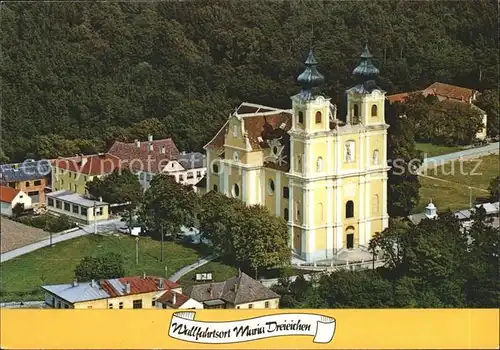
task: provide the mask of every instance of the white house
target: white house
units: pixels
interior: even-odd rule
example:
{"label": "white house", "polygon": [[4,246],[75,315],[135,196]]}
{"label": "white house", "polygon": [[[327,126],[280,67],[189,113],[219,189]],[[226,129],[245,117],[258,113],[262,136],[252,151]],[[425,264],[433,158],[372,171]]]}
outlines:
{"label": "white house", "polygon": [[46,204],[48,211],[60,215],[64,214],[78,221],[88,224],[92,223],[94,220],[97,221],[107,220],[109,217],[109,204],[101,201],[96,201],[86,198],[82,195],[68,190],[60,190],[46,194]]}
{"label": "white house", "polygon": [[13,188],[8,186],[0,186],[0,193],[1,215],[12,216],[12,210],[17,204],[21,204],[24,209],[31,208],[32,204],[32,199],[25,192]]}

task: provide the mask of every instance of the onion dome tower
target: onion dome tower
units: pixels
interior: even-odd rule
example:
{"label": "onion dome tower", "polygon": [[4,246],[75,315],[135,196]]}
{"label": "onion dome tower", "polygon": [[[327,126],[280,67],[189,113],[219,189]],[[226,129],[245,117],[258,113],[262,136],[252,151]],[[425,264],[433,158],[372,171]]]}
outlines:
{"label": "onion dome tower", "polygon": [[311,46],[307,59],[304,63],[306,67],[304,71],[298,76],[297,81],[301,88],[301,92],[298,94],[303,101],[307,101],[313,99],[314,96],[313,91],[324,82],[324,76],[318,71],[316,67],[318,63],[314,54],[314,50]]}
{"label": "onion dome tower", "polygon": [[375,67],[372,61],[373,56],[369,50],[368,45],[366,44],[363,51],[360,56],[360,62],[357,67],[353,70],[352,74],[357,78],[357,83],[356,87],[359,92],[363,93],[369,93],[375,89],[378,88],[375,80],[379,73],[379,68]]}

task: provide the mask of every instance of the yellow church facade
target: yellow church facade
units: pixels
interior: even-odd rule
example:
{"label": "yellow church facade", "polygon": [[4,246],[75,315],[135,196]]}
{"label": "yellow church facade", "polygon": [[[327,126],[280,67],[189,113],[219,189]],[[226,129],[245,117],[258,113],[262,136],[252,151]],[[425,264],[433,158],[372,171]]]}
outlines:
{"label": "yellow church facade", "polygon": [[[230,117],[218,133],[206,146],[208,168],[207,177],[207,191],[214,190],[239,199],[249,205],[257,204],[266,206],[273,214],[284,218],[288,224],[291,248],[307,262],[333,258],[340,250],[367,247],[370,237],[388,227],[387,202],[387,127],[384,118],[384,107],[385,93],[369,79],[346,91],[348,112],[344,121],[337,119],[336,106],[330,103],[330,99],[315,93],[316,86],[322,82],[323,78],[316,68],[316,61],[312,49],[306,62],[306,71],[297,78],[302,88],[300,93],[292,97],[292,109],[285,110],[243,102]],[[363,62],[367,62],[363,55],[372,57],[366,47],[361,57]]]}

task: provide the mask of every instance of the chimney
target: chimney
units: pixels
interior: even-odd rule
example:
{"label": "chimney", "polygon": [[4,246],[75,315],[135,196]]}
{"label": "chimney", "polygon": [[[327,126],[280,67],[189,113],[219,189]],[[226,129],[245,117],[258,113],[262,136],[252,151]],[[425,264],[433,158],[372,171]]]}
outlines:
{"label": "chimney", "polygon": [[148,146],[149,152],[152,152],[153,150],[153,144],[151,143],[150,142]]}
{"label": "chimney", "polygon": [[95,280],[93,278],[91,281],[91,287],[95,288],[96,286],[97,288],[97,284]]}
{"label": "chimney", "polygon": [[98,197],[99,202],[102,202],[102,197]]}
{"label": "chimney", "polygon": [[151,142],[153,141],[153,137],[150,133],[148,136],[148,141]]}
{"label": "chimney", "polygon": [[72,283],[73,288],[74,287],[78,286],[78,282],[76,278],[75,277]]}
{"label": "chimney", "polygon": [[140,141],[136,139],[135,140],[135,144],[137,148],[140,148]]}
{"label": "chimney", "polygon": [[164,289],[164,278],[160,278],[159,281],[159,289],[162,290]]}
{"label": "chimney", "polygon": [[161,148],[161,153],[164,154],[165,154],[165,145],[162,145]]}
{"label": "chimney", "polygon": [[125,292],[126,294],[130,294],[131,293],[131,289],[130,282],[127,282],[125,285]]}
{"label": "chimney", "polygon": [[176,303],[176,295],[177,293],[173,291],[172,292],[172,304],[175,305]]}
{"label": "chimney", "polygon": [[146,279],[146,272],[143,272],[142,278],[145,279]]}

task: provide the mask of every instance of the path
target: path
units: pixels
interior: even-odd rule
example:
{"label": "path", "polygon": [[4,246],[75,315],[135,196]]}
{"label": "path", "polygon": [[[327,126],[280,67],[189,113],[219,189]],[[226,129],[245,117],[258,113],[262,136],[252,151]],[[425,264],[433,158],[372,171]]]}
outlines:
{"label": "path", "polygon": [[427,158],[423,160],[422,167],[433,165],[443,164],[445,162],[462,158],[464,159],[485,156],[490,154],[499,153],[499,149],[500,143],[496,142],[497,143],[492,143],[486,146],[464,150],[433,157]]}
{"label": "path", "polygon": [[489,191],[488,190],[472,186],[469,186],[465,184],[461,183],[459,183],[443,179],[426,175],[422,174],[419,174],[420,177],[428,178],[430,179],[439,181],[449,183],[466,187],[470,188],[475,190],[484,192],[489,193]]}
{"label": "path", "polygon": [[197,261],[197,262],[182,268],[173,274],[169,279],[170,281],[175,282],[188,273],[206,264],[211,261],[216,260],[219,256],[215,254],[214,255],[210,255]]}
{"label": "path", "polygon": [[[0,262],[2,263],[17,257],[34,251],[48,246],[50,245],[50,238],[48,238],[36,243],[32,244],[10,251],[0,254]],[[71,232],[57,235],[53,233],[52,244],[54,244],[75,238],[88,234],[92,234],[94,231],[94,224],[90,225],[84,226],[78,230]],[[108,220],[97,223],[97,233],[104,232],[115,229],[118,225],[122,224],[121,219],[114,219],[112,220]]]}

